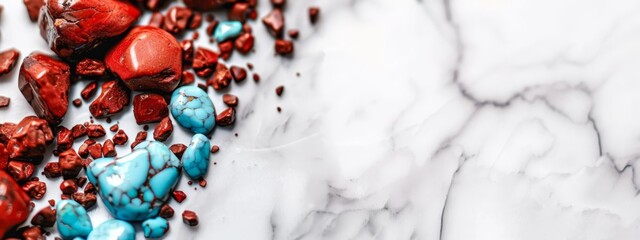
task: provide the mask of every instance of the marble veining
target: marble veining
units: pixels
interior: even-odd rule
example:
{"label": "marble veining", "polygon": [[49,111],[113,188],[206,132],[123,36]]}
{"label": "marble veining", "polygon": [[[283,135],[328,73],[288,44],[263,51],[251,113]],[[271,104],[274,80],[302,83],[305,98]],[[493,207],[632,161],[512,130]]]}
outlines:
{"label": "marble veining", "polygon": [[[640,1],[564,0],[313,0],[309,1],[287,1],[286,28],[299,28],[301,37],[295,41],[295,55],[290,59],[274,56],[272,39],[260,21],[252,25],[258,51],[246,57],[234,54],[226,63],[241,65],[251,62],[262,78],[259,84],[248,81],[232,86],[230,92],[240,97],[234,128],[216,128],[210,141],[222,149],[212,157],[205,188],[189,186],[182,180],[177,186],[189,196],[183,203],[174,205],[177,214],[186,209],[197,211],[200,221],[198,228],[186,227],[179,217],[173,217],[167,239],[282,239],[435,239],[439,240],[496,239],[637,239],[640,235],[640,177],[634,169],[640,166],[640,93]],[[34,24],[20,22],[28,18],[20,1],[6,1],[1,23],[3,36],[0,48],[18,47],[24,55],[32,50],[48,50],[38,35]],[[9,109],[0,110],[0,119],[15,122],[32,110],[16,91],[1,92],[13,98]],[[63,125],[88,120],[89,114],[71,106]],[[116,119],[127,132],[140,131],[130,112]],[[176,128],[171,141],[187,144],[193,135],[188,129]],[[17,89],[16,70],[0,80],[0,89]],[[93,223],[99,224],[109,217],[103,204],[91,211]],[[309,25],[307,7],[319,6],[322,10],[317,25]],[[224,108],[220,92],[208,91],[215,107]],[[259,1],[259,17],[268,13],[271,7],[268,1]],[[77,97],[85,82],[74,84],[70,96]],[[273,91],[279,84],[287,88],[280,98]],[[43,199],[60,195],[53,189]],[[47,204],[36,200],[36,209]],[[202,37],[195,45],[209,43]],[[19,33],[21,37],[7,37]]]}

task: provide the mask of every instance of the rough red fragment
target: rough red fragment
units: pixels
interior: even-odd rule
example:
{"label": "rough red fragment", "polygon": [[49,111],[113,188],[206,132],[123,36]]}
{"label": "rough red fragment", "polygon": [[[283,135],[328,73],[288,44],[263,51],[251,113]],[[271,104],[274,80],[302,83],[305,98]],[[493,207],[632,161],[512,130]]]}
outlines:
{"label": "rough red fragment", "polygon": [[204,188],[205,186],[206,188],[207,182],[205,179],[200,179],[202,180],[199,180],[199,185]]}
{"label": "rough red fragment", "polygon": [[23,0],[25,6],[27,10],[29,17],[32,22],[37,22],[40,10],[40,9],[44,4],[44,0]]}
{"label": "rough red fragment", "polygon": [[193,62],[194,58],[195,50],[193,42],[193,40],[184,40],[180,43],[183,53],[183,62],[190,65]]}
{"label": "rough red fragment", "polygon": [[237,66],[232,66],[230,69],[234,80],[236,81],[234,82],[241,82],[245,80],[247,76],[247,73],[245,69],[241,67]]}
{"label": "rough red fragment", "polygon": [[17,126],[16,130],[12,135],[8,142],[7,148],[10,153],[10,159],[38,163],[42,160],[47,146],[53,142],[53,134],[49,126],[45,120],[32,116],[25,117]]}
{"label": "rough red fragment", "polygon": [[93,193],[81,193],[77,192],[72,194],[72,199],[79,203],[81,205],[86,209],[88,209],[94,206],[97,202],[97,196]]}
{"label": "rough red fragment", "polygon": [[233,51],[233,47],[234,47],[233,43],[231,40],[223,42],[217,44],[220,51],[220,57],[224,59],[224,60],[228,60],[230,57]]}
{"label": "rough red fragment", "polygon": [[154,130],[153,137],[156,141],[160,141],[163,142],[170,136],[171,136],[173,129],[172,123],[169,117],[164,117],[160,122],[160,123],[155,126]]}
{"label": "rough red fragment", "polygon": [[189,210],[185,210],[182,214],[183,222],[188,225],[191,226],[197,226],[198,224],[198,218],[196,213],[192,211]]}
{"label": "rough red fragment", "polygon": [[256,83],[260,81],[260,75],[258,73],[254,73],[253,76],[254,83],[255,81]]}
{"label": "rough red fragment", "polygon": [[235,109],[233,108],[228,108],[226,109],[216,116],[216,125],[221,126],[228,126],[234,123],[235,121]]}
{"label": "rough red fragment", "polygon": [[87,151],[88,151],[90,156],[94,159],[97,159],[103,157],[102,152],[103,147],[102,146],[100,143],[95,143],[93,144],[92,144],[87,147]]}
{"label": "rough red fragment", "polygon": [[182,76],[182,80],[180,84],[180,86],[189,85],[193,84],[195,80],[195,75],[192,73],[188,71],[183,71]]}
{"label": "rough red fragment", "polygon": [[23,182],[29,179],[32,175],[35,169],[35,168],[34,164],[25,162],[13,161],[8,162],[7,171],[17,182]]}
{"label": "rough red fragment", "polygon": [[87,130],[85,126],[82,124],[76,124],[71,130],[73,138],[76,139],[84,136],[87,134]]}
{"label": "rough red fragment", "polygon": [[53,226],[56,220],[56,209],[54,208],[48,207],[44,207],[44,208],[37,212],[34,216],[31,221],[31,224],[34,225],[48,228]]}
{"label": "rough red fragment", "polygon": [[170,146],[170,151],[176,155],[176,157],[181,158],[183,154],[187,147],[186,145],[182,144],[174,144]]}
{"label": "rough red fragment", "polygon": [[64,1],[56,0],[47,0],[41,11],[39,21],[41,36],[45,39],[52,50],[58,55],[65,58],[77,58],[89,51],[101,45],[104,41],[120,35],[126,31],[137,20],[141,13],[139,9],[126,1],[100,0]]}
{"label": "rough red fragment", "polygon": [[87,136],[90,138],[97,138],[102,137],[106,135],[106,130],[99,124],[89,124],[87,127]]}
{"label": "rough red fragment", "polygon": [[67,179],[63,181],[62,181],[59,187],[61,191],[65,194],[70,194],[68,195],[75,193],[78,189],[78,185],[75,179]]}
{"label": "rough red fragment", "polygon": [[201,77],[207,77],[213,73],[213,69],[217,64],[218,54],[208,49],[202,47],[198,47],[196,53],[192,66],[197,75]]}
{"label": "rough red fragment", "polygon": [[88,183],[85,187],[83,191],[85,193],[96,193],[97,189],[95,187],[92,183]]}
{"label": "rough red fragment", "polygon": [[31,181],[29,181],[25,183],[21,186],[23,190],[30,197],[37,200],[42,199],[44,195],[46,192],[46,184],[43,182],[35,180]]}
{"label": "rough red fragment", "polygon": [[94,100],[89,107],[89,110],[94,117],[99,118],[106,117],[112,115],[121,111],[128,105],[130,100],[130,96],[129,89],[120,81],[117,80],[108,81],[103,83],[101,92],[99,97]]}
{"label": "rough red fragment", "polygon": [[156,90],[168,93],[174,90],[179,85],[182,69],[182,49],[176,39],[171,35],[162,29],[146,26],[141,26],[135,28],[128,33],[126,37],[110,50],[105,57],[105,62],[112,73],[120,77],[126,86],[132,90]]}
{"label": "rough red fragment", "polygon": [[174,209],[170,206],[168,204],[164,204],[161,208],[159,214],[160,217],[167,219],[173,217],[174,213]]}
{"label": "rough red fragment", "polygon": [[29,197],[15,181],[5,171],[0,171],[0,216],[2,216],[2,221],[0,221],[0,236],[4,236],[7,231],[27,220],[30,212],[30,201]]}
{"label": "rough red fragment", "polygon": [[210,152],[213,153],[217,153],[219,150],[220,149],[219,146],[215,145],[214,144],[211,148]]}
{"label": "rough red fragment", "polygon": [[64,178],[75,178],[82,169],[83,165],[82,159],[77,155],[74,149],[69,149],[59,154],[59,165],[61,173]]}
{"label": "rough red fragment", "polygon": [[294,50],[294,46],[293,42],[288,40],[283,40],[279,39],[275,41],[275,52],[281,55],[288,55],[292,54]]}
{"label": "rough red fragment", "polygon": [[74,106],[79,107],[81,106],[82,102],[82,100],[78,98],[77,98],[72,101],[72,102]]}
{"label": "rough red fragment", "polygon": [[67,64],[51,57],[40,53],[35,52],[28,56],[24,59],[21,67],[18,82],[18,86],[24,97],[29,102],[37,116],[46,120],[54,126],[60,123],[67,111],[68,105],[68,94],[70,83],[70,69]]}
{"label": "rough red fragment", "polygon": [[11,136],[15,132],[17,125],[17,124],[9,122],[5,122],[5,123],[0,124],[0,143],[5,144],[5,146],[8,142]]}
{"label": "rough red fragment", "polygon": [[59,162],[48,162],[45,166],[43,173],[47,178],[56,178],[61,176],[61,172]]}
{"label": "rough red fragment", "polygon": [[0,52],[0,76],[5,74],[11,71],[14,67],[20,54],[18,50],[14,49],[11,49]]}
{"label": "rough red fragment", "polygon": [[144,93],[144,94],[135,95],[133,103],[133,110],[137,125],[159,122],[164,118],[168,116],[168,106],[165,99],[162,95],[151,93]]}
{"label": "rough red fragment", "polygon": [[317,7],[310,7],[308,11],[309,13],[309,17],[311,24],[315,24],[317,21],[319,17],[319,15],[320,9]]}
{"label": "rough red fragment", "polygon": [[299,31],[296,29],[292,29],[288,30],[288,34],[290,38],[291,37],[293,39],[297,39],[299,35]]}
{"label": "rough red fragment", "polygon": [[86,58],[77,63],[75,70],[76,75],[84,77],[101,77],[105,76],[106,72],[106,68],[105,64],[101,60],[95,59]]}
{"label": "rough red fragment", "polygon": [[240,53],[245,54],[249,53],[253,48],[254,42],[254,38],[252,34],[250,33],[243,33],[235,39],[235,47]]}
{"label": "rough red fragment", "polygon": [[275,89],[275,91],[278,96],[281,96],[284,90],[284,86],[281,85],[279,86]]}
{"label": "rough red fragment", "polygon": [[216,64],[216,69],[214,75],[207,81],[207,85],[214,86],[212,87],[216,90],[220,90],[225,88],[229,86],[232,79],[231,73],[230,72],[228,68],[224,64],[220,63]]}
{"label": "rough red fragment", "polygon": [[117,153],[115,149],[115,145],[111,139],[107,139],[104,143],[102,148],[102,152],[103,156],[108,157],[113,157],[117,156]]}
{"label": "rough red fragment", "polygon": [[223,97],[223,101],[227,106],[232,107],[236,107],[238,104],[238,97],[234,95],[230,94],[224,94]]}
{"label": "rough red fragment", "polygon": [[45,236],[42,230],[39,226],[31,226],[27,227],[24,227],[20,229],[22,232],[22,239],[27,240],[45,240]]}
{"label": "rough red fragment", "polygon": [[187,197],[187,196],[183,191],[177,190],[172,192],[172,196],[174,199],[175,200],[180,203],[184,201]]}
{"label": "rough red fragment", "polygon": [[10,99],[9,97],[1,96],[0,97],[0,108],[8,107],[10,103]]}
{"label": "rough red fragment", "polygon": [[178,34],[182,33],[186,29],[189,21],[194,13],[189,9],[184,7],[174,6],[169,9],[166,13],[163,26],[163,29],[170,33],[174,34]]}
{"label": "rough red fragment", "polygon": [[83,144],[79,147],[78,151],[78,155],[83,158],[85,158],[89,156],[89,149],[88,151],[89,146],[90,146],[96,143],[96,141],[92,139],[88,139],[83,142]]}
{"label": "rough red fragment", "polygon": [[85,86],[85,87],[81,92],[81,97],[85,100],[86,100],[90,98],[96,93],[97,89],[97,81],[94,81]]}
{"label": "rough red fragment", "polygon": [[275,8],[266,16],[262,19],[263,24],[264,24],[272,35],[276,37],[281,37],[283,33],[285,25],[284,16],[282,10],[278,8]]}
{"label": "rough red fragment", "polygon": [[111,132],[117,132],[119,129],[119,125],[117,124],[112,125],[110,128],[109,128]]}
{"label": "rough red fragment", "polygon": [[126,133],[121,129],[113,136],[112,141],[117,145],[123,145],[128,141],[128,137]]}

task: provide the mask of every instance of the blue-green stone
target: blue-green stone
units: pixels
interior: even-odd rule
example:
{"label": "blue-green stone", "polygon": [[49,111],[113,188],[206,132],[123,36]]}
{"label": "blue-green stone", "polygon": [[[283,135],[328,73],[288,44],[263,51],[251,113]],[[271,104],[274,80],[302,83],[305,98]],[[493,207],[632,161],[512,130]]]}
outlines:
{"label": "blue-green stone", "polygon": [[169,228],[169,224],[167,220],[163,218],[159,217],[155,217],[157,218],[152,218],[148,219],[143,222],[142,223],[142,227],[145,238],[160,238],[163,236],[168,232]]}
{"label": "blue-green stone", "polygon": [[56,220],[58,231],[63,239],[73,239],[77,237],[85,238],[89,235],[93,228],[89,217],[85,209],[80,204],[73,200],[62,200],[56,204]]}
{"label": "blue-green stone", "polygon": [[[170,104],[171,113],[178,123],[180,125],[196,133],[206,134],[212,131],[215,126],[215,117],[216,119],[215,109],[211,100],[205,91],[195,86],[184,86],[177,89],[173,92]],[[196,112],[200,112],[197,115]]]}
{"label": "blue-green stone", "polygon": [[191,142],[184,152],[182,157],[183,167],[184,170],[189,177],[193,179],[197,179],[204,176],[207,172],[209,165],[210,148],[210,144],[209,140],[205,135],[201,134],[195,134],[192,138]]}
{"label": "blue-green stone", "polygon": [[226,40],[234,38],[240,35],[242,31],[243,27],[242,23],[238,21],[223,21],[219,23],[218,24],[213,34],[215,40],[220,43]]}
{"label": "blue-green stone", "polygon": [[88,236],[87,240],[135,240],[135,230],[133,226],[129,223],[124,221],[115,219],[111,219],[102,223],[93,230]]}

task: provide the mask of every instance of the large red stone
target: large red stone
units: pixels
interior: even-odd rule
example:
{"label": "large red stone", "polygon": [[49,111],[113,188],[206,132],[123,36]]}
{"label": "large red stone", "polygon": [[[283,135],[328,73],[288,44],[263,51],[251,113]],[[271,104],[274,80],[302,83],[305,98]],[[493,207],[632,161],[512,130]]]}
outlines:
{"label": "large red stone", "polygon": [[228,4],[236,2],[236,0],[183,0],[184,4],[188,7],[195,10],[204,11],[209,11],[217,9],[225,5],[226,4]]}
{"label": "large red stone", "polygon": [[52,57],[39,53],[35,52],[25,58],[20,69],[18,84],[20,90],[25,98],[31,105],[34,111],[37,116],[46,120],[53,126],[59,124],[62,120],[68,109],[68,92],[70,84],[70,69],[67,64]]}
{"label": "large red stone", "polygon": [[105,58],[105,62],[109,69],[116,75],[132,90],[157,90],[168,93],[174,90],[179,84],[182,70],[182,49],[175,37],[163,30],[155,27],[145,26],[141,26],[133,29],[127,36],[108,52]]}
{"label": "large red stone", "polygon": [[46,121],[34,116],[27,116],[18,123],[16,130],[12,135],[8,143],[7,148],[10,154],[9,156],[11,160],[17,160],[37,163],[41,162],[46,150],[47,146],[53,142],[53,135],[51,130]]}
{"label": "large red stone", "polygon": [[103,83],[101,92],[99,97],[94,100],[89,107],[90,112],[94,117],[99,118],[108,116],[112,115],[121,111],[129,104],[130,100],[130,95],[129,90],[121,81],[117,80],[108,81]]}
{"label": "large red stone", "polygon": [[47,0],[41,10],[39,19],[40,31],[41,36],[47,41],[51,49],[57,54],[62,57],[76,59],[89,51],[94,49],[107,40],[122,34],[137,20],[141,13],[141,11],[127,1],[115,0]]}
{"label": "large red stone", "polygon": [[14,180],[4,171],[0,170],[0,216],[2,216],[2,220],[0,220],[0,237],[4,236],[9,230],[22,223],[27,220],[30,212],[30,198]]}
{"label": "large red stone", "polygon": [[160,122],[164,118],[168,116],[168,106],[163,96],[158,94],[150,93],[143,94],[135,95],[133,103],[134,116],[137,124],[142,124]]}

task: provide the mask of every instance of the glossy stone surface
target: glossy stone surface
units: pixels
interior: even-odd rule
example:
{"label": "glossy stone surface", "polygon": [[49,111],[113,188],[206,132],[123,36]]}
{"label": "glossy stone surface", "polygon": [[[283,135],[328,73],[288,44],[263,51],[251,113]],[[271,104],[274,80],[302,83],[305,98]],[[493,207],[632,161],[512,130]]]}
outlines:
{"label": "glossy stone surface", "polygon": [[25,58],[21,66],[18,81],[18,86],[24,97],[29,102],[37,116],[46,120],[50,124],[54,126],[60,123],[67,112],[68,106],[68,94],[70,83],[70,67],[65,63],[50,56],[35,52]]}
{"label": "glossy stone surface", "polygon": [[217,26],[214,32],[214,39],[218,42],[223,42],[223,41],[237,37],[242,31],[243,26],[241,22],[239,21],[221,21]]}
{"label": "glossy stone surface", "polygon": [[111,219],[104,222],[98,226],[88,235],[87,240],[135,240],[135,230],[133,226],[129,223],[125,221],[115,219]]}
{"label": "glossy stone surface", "polygon": [[168,232],[169,228],[169,224],[167,220],[161,217],[157,217],[155,218],[151,218],[146,220],[141,224],[145,238],[160,238],[162,237]]}
{"label": "glossy stone surface", "polygon": [[14,67],[17,60],[20,55],[20,52],[16,49],[13,48],[0,52],[0,76],[10,72]]}
{"label": "glossy stone surface", "polygon": [[89,235],[93,228],[89,217],[84,207],[83,207],[77,202],[73,200],[62,200],[57,203],[56,208],[56,223],[59,234],[61,235],[63,239],[73,239],[77,237],[85,238]]}
{"label": "glossy stone surface", "polygon": [[47,146],[53,142],[53,134],[50,127],[45,120],[34,116],[27,116],[17,125],[16,130],[11,136],[7,145],[7,149],[10,153],[9,158],[12,160],[17,160],[38,163],[41,161],[45,153]]}
{"label": "glossy stone surface", "polygon": [[105,57],[105,62],[108,68],[116,75],[121,78],[124,83],[129,89],[141,91],[148,90],[156,90],[168,93],[174,90],[178,85],[180,81],[182,70],[182,48],[174,36],[159,28],[147,26],[142,26],[135,28],[128,33],[126,37],[110,50]]}
{"label": "glossy stone surface", "polygon": [[197,179],[203,177],[207,172],[209,166],[210,148],[210,144],[209,140],[205,135],[201,134],[195,134],[192,138],[191,142],[183,154],[182,158],[183,164],[183,168],[185,172],[189,177],[193,179]]}
{"label": "glossy stone surface", "polygon": [[164,144],[154,141],[144,141],[137,145],[130,154],[116,158],[102,158],[92,161],[87,168],[87,176],[90,182],[96,186],[103,202],[111,214],[118,219],[128,221],[142,221],[157,216],[161,207],[168,199],[173,188],[177,182],[180,171],[180,161]]}
{"label": "glossy stone surface", "polygon": [[161,95],[153,93],[143,93],[135,96],[133,102],[133,108],[134,116],[138,125],[150,123],[160,122],[163,118],[167,117],[169,113],[168,106],[164,97]]}
{"label": "glossy stone surface", "polygon": [[0,239],[10,229],[24,222],[28,217],[30,212],[29,209],[29,197],[13,179],[13,178],[4,171],[0,170],[0,216],[2,216],[2,221],[0,221]]}
{"label": "glossy stone surface", "polygon": [[41,35],[47,42],[52,50],[58,55],[65,58],[78,58],[85,53],[101,45],[104,41],[122,34],[137,20],[141,13],[138,9],[127,1],[111,0],[92,0],[72,1],[46,0],[45,5],[41,9],[39,21]]}
{"label": "glossy stone surface", "polygon": [[195,86],[184,86],[175,90],[172,96],[170,104],[171,112],[174,118],[181,126],[190,129],[192,132],[197,133],[206,134],[212,131],[215,126],[215,109],[211,100],[205,91]]}
{"label": "glossy stone surface", "polygon": [[94,117],[99,118],[106,117],[117,113],[121,111],[129,104],[130,100],[130,91],[121,81],[117,80],[112,80],[103,83],[101,89],[102,89],[99,97],[94,100],[89,106],[89,110]]}

